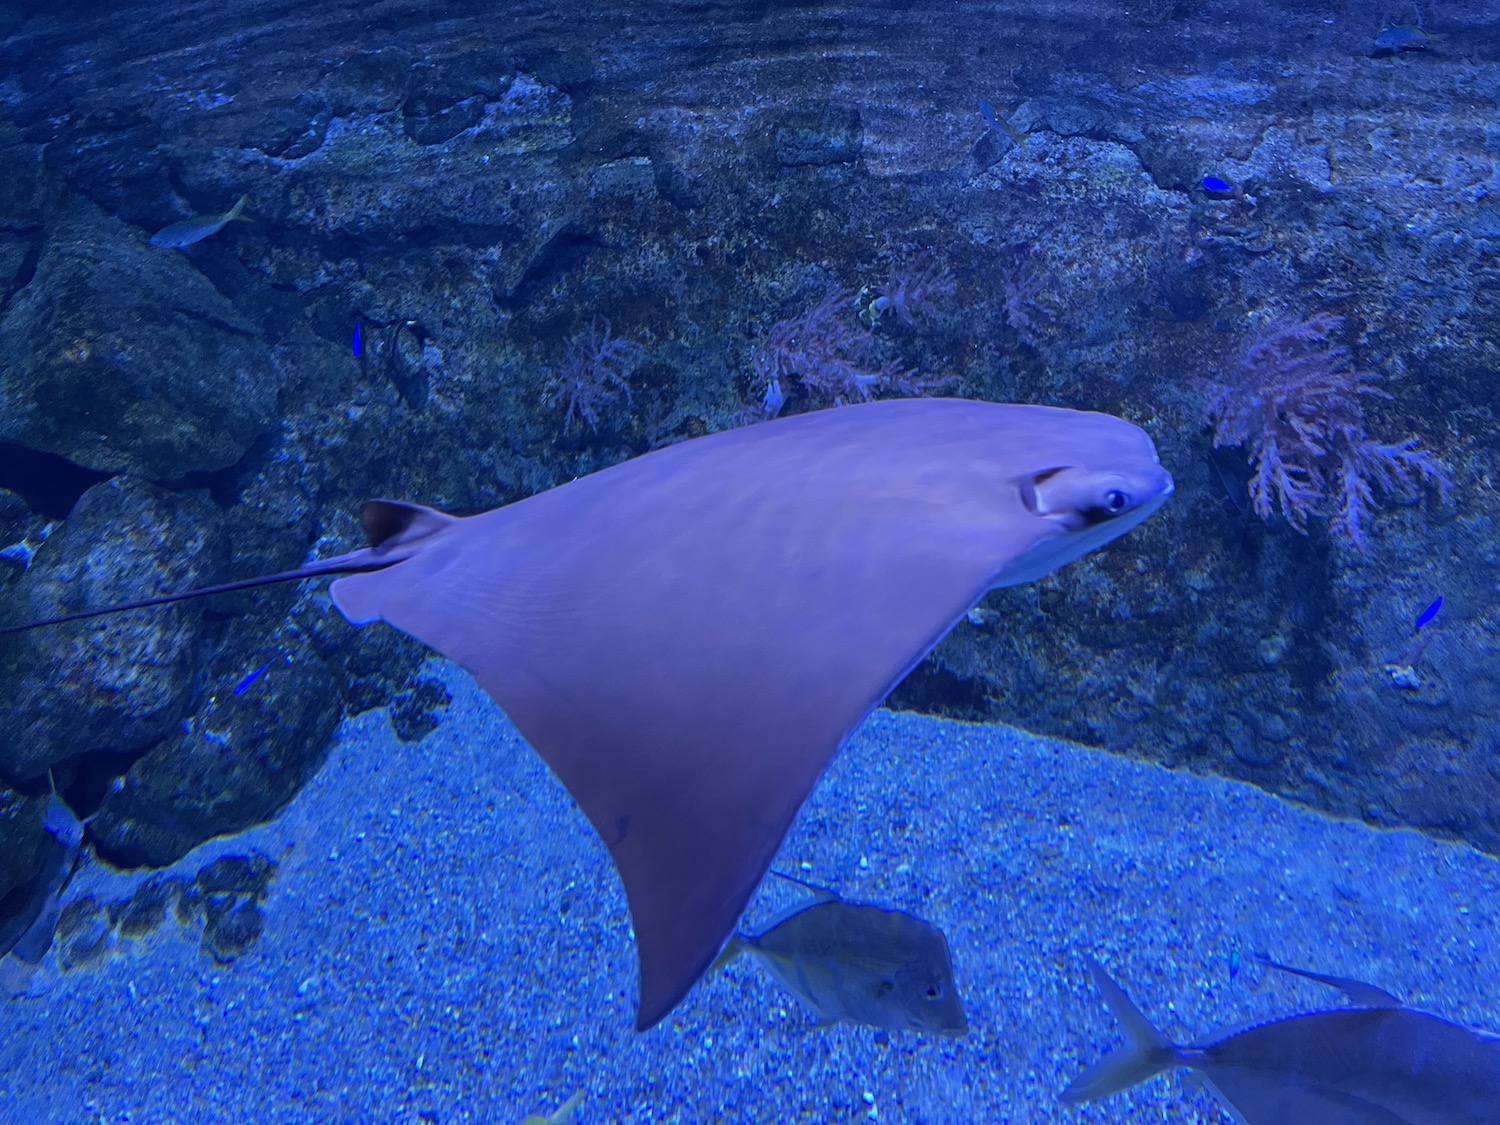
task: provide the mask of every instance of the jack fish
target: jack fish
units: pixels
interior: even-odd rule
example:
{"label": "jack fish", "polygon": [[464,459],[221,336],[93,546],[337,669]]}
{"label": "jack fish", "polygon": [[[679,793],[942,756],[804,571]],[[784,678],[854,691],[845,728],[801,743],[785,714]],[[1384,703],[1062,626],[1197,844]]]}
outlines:
{"label": "jack fish", "polygon": [[1094,980],[1112,1014],[1125,1028],[1132,1045],[1110,1054],[1074,1081],[1061,1096],[1064,1103],[1075,1104],[1109,1096],[1174,1068],[1193,1069],[1241,1125],[1496,1125],[1500,1120],[1500,1039],[1407,1007],[1377,987],[1262,962],[1269,966],[1343,989],[1347,996],[1370,1005],[1301,1014],[1210,1037],[1201,1047],[1176,1045],[1159,1032],[1097,962],[1089,961]]}

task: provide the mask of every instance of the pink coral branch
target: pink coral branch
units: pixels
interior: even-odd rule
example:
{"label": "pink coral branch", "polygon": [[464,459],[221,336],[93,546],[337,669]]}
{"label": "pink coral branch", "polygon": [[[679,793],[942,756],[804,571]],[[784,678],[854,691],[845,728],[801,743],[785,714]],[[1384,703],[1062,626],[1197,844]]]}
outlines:
{"label": "pink coral branch", "polygon": [[1212,425],[1214,447],[1244,446],[1253,468],[1249,488],[1255,512],[1265,520],[1278,510],[1296,530],[1306,533],[1309,517],[1329,516],[1333,532],[1362,551],[1376,494],[1415,490],[1422,484],[1436,485],[1444,496],[1451,485],[1437,461],[1412,439],[1395,445],[1380,444],[1366,435],[1360,396],[1392,397],[1374,385],[1374,374],[1354,368],[1348,348],[1335,341],[1343,318],[1324,312],[1302,321],[1278,320],[1261,329],[1243,350],[1233,379],[1209,386],[1204,418]]}

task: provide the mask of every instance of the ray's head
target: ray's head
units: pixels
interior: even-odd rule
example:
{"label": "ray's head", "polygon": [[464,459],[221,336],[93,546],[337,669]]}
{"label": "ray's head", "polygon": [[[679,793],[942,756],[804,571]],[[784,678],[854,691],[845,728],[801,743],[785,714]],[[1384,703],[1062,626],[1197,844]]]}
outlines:
{"label": "ray's head", "polygon": [[1038,443],[1032,465],[1016,484],[1023,504],[1032,515],[1053,525],[1055,533],[1042,539],[1003,574],[998,586],[1030,582],[1126,533],[1154,513],[1174,491],[1172,476],[1161,466],[1153,442],[1141,428],[1110,415],[1068,412],[1068,426],[1050,431],[1046,443]]}

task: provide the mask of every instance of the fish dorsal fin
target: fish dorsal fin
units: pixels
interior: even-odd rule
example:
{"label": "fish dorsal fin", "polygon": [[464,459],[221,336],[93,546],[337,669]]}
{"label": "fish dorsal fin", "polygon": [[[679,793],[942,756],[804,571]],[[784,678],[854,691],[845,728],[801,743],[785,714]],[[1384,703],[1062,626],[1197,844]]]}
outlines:
{"label": "fish dorsal fin", "polygon": [[771,868],[768,873],[782,880],[796,884],[811,892],[819,900],[841,900],[841,896],[833,889],[823,885],[810,882],[799,877],[787,874],[779,869]]}
{"label": "fish dorsal fin", "polygon": [[753,949],[755,939],[737,933],[732,935],[710,968],[711,973],[720,971],[738,958],[740,954]]}
{"label": "fish dorsal fin", "polygon": [[815,893],[812,897],[801,900],[791,905],[776,915],[759,929],[758,933],[746,941],[751,947],[791,919],[813,908],[843,901],[829,891],[824,893]]}
{"label": "fish dorsal fin", "polygon": [[1342,991],[1350,1003],[1357,1007],[1378,1009],[1406,1007],[1404,1002],[1392,994],[1376,986],[1361,981],[1318,973],[1281,964],[1262,954],[1255,954],[1254,959],[1264,967],[1286,974],[1301,977]]}

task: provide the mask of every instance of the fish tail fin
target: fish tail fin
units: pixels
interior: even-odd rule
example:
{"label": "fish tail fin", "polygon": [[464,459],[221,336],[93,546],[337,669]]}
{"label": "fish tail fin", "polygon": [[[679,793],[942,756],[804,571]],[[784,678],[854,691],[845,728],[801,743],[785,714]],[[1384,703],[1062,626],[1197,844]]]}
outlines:
{"label": "fish tail fin", "polygon": [[1060,1097],[1063,1102],[1073,1104],[1094,1100],[1133,1087],[1181,1062],[1181,1050],[1156,1028],[1097,962],[1090,959],[1090,967],[1095,983],[1111,1012],[1124,1028],[1131,1041],[1129,1046],[1111,1053],[1091,1067],[1071,1083]]}
{"label": "fish tail fin", "polygon": [[241,196],[231,209],[226,218],[225,222],[238,221],[253,221],[250,217],[243,214],[244,208],[248,200],[248,193]]}
{"label": "fish tail fin", "polygon": [[712,964],[709,970],[710,973],[717,972],[735,960],[741,953],[746,952],[750,949],[749,943],[737,933],[732,935],[719,955]]}
{"label": "fish tail fin", "polygon": [[547,1125],[572,1125],[576,1117],[576,1111],[583,1101],[584,1093],[580,1090],[574,1093],[559,1109],[546,1119]]}

